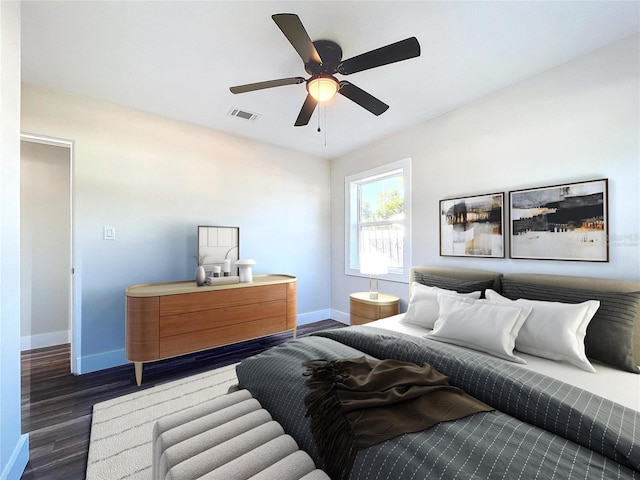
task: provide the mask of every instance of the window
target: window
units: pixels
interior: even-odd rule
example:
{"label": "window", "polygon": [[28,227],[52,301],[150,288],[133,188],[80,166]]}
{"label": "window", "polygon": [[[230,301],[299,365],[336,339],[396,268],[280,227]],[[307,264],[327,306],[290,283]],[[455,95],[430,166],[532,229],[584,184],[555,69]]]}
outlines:
{"label": "window", "polygon": [[345,182],[345,228],[346,234],[345,257],[345,273],[349,275],[360,275],[361,261],[364,257],[373,255],[383,258],[388,268],[388,274],[379,276],[388,280],[407,281],[410,264],[410,220],[411,216],[410,203],[410,159],[406,159],[346,177]]}

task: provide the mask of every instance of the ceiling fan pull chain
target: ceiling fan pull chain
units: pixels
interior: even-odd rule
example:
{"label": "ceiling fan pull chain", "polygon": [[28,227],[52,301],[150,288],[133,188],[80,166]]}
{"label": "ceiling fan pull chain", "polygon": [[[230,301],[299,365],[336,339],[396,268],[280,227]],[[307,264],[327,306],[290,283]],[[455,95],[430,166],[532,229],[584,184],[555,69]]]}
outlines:
{"label": "ceiling fan pull chain", "polygon": [[324,115],[324,145],[326,149],[327,143],[327,120],[326,107],[326,103],[323,107]]}
{"label": "ceiling fan pull chain", "polygon": [[323,116],[324,124],[324,145],[326,148],[327,144],[327,127],[326,104],[321,104],[318,109],[318,123],[317,132],[319,133],[323,131],[321,127],[321,115]]}

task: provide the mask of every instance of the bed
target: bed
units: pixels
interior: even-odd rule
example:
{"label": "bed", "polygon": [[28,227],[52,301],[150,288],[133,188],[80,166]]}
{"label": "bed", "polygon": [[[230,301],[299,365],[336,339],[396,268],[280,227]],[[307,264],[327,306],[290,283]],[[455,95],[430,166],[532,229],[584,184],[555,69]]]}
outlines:
{"label": "bed", "polygon": [[[247,389],[321,469],[332,461],[330,452],[319,453],[305,402],[310,391],[306,361],[366,358],[382,362],[392,359],[418,365],[427,364],[448,377],[449,383],[494,409],[447,421],[416,432],[403,433],[366,448],[357,448],[344,478],[354,480],[432,478],[492,479],[496,478],[623,479],[640,478],[640,333],[640,282],[541,275],[518,275],[472,270],[414,266],[411,273],[411,299],[406,313],[370,324],[326,331],[291,341],[241,362],[236,369],[240,388]],[[424,287],[446,291],[437,294],[436,308],[441,309],[430,329],[414,317],[425,318]],[[480,332],[468,323],[469,311],[483,319],[491,317]],[[480,290],[487,299],[484,303],[467,295]],[[546,308],[562,300],[562,314]],[[558,333],[548,324],[549,318],[562,325]],[[554,347],[548,352],[540,350],[540,345]]]}

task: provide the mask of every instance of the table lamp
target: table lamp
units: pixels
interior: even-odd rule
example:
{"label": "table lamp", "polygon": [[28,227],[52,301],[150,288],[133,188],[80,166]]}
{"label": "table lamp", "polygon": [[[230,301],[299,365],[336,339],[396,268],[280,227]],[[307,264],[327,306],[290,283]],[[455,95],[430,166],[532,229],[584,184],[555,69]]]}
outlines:
{"label": "table lamp", "polygon": [[[388,260],[385,255],[377,253],[362,254],[360,265],[360,272],[369,275],[369,299],[378,299],[379,279],[379,275],[388,273]],[[376,275],[376,288],[373,292],[372,285],[372,276]]]}
{"label": "table lamp", "polygon": [[241,259],[236,261],[235,265],[239,268],[239,283],[249,283],[253,281],[252,268],[257,263],[252,259]]}

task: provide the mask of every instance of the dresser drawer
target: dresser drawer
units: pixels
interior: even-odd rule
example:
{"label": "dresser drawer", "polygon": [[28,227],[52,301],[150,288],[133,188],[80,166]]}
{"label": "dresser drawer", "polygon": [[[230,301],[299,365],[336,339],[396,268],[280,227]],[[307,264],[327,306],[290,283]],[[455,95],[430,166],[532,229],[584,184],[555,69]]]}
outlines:
{"label": "dresser drawer", "polygon": [[160,317],[160,325],[159,334],[160,338],[187,333],[197,333],[204,330],[251,322],[258,320],[276,317],[286,318],[286,304],[284,299],[256,304],[242,305],[212,309],[204,311],[164,316]]}
{"label": "dresser drawer", "polygon": [[160,338],[159,353],[162,358],[169,357],[229,344],[261,337],[284,331],[286,327],[286,320],[283,316],[279,318],[270,318],[221,327],[195,332],[191,332]]}
{"label": "dresser drawer", "polygon": [[252,288],[234,289],[194,293],[190,293],[178,295],[169,295],[160,297],[160,316],[164,316],[203,311],[225,307],[240,305],[254,304],[274,300],[286,300],[287,289],[285,284],[261,286]]}

